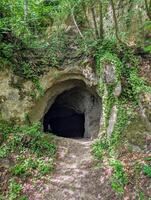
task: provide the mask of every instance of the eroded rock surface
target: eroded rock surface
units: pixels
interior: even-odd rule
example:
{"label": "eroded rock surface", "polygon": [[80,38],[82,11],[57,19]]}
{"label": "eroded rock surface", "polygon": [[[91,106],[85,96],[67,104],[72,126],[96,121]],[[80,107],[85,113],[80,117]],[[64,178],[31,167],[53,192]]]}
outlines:
{"label": "eroded rock surface", "polygon": [[93,87],[97,85],[98,81],[97,77],[92,70],[91,67],[87,68],[87,67],[82,68],[81,66],[76,66],[76,62],[73,66],[67,66],[63,69],[51,68],[47,68],[44,74],[39,77],[39,81],[37,85],[30,81],[15,75],[9,70],[4,71],[0,73],[0,119],[17,123],[25,123],[26,114],[30,116],[30,122],[36,122],[41,120],[48,104],[50,105],[59,94],[74,87],[78,86],[82,83],[84,85],[89,88]]}

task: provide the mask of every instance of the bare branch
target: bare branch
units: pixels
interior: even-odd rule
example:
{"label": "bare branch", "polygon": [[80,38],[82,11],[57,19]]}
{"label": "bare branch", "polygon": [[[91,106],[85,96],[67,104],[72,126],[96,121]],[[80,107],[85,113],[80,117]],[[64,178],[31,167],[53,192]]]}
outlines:
{"label": "bare branch", "polygon": [[27,20],[28,12],[28,0],[24,0],[24,20],[26,21]]}
{"label": "bare branch", "polygon": [[94,5],[92,5],[91,10],[93,20],[95,32],[96,38],[99,38],[99,34],[97,25],[96,16],[95,12]]}
{"label": "bare branch", "polygon": [[120,38],[118,34],[119,30],[118,29],[118,24],[116,16],[114,4],[113,0],[110,0],[111,5],[113,14],[113,18],[115,26],[115,33],[117,40],[121,43],[123,43]]}
{"label": "bare branch", "polygon": [[84,37],[82,33],[79,28],[75,18],[73,8],[71,11],[71,15],[75,26],[78,32],[82,39],[83,38],[84,40]]}
{"label": "bare branch", "polygon": [[103,1],[99,0],[99,4],[100,16],[100,25],[99,23],[100,27],[99,30],[100,28],[100,38],[103,39],[104,32],[103,27],[103,7],[102,2]]}
{"label": "bare branch", "polygon": [[145,6],[147,15],[150,20],[151,20],[151,0],[150,1],[150,2],[149,4],[147,0],[143,0],[145,1]]}
{"label": "bare branch", "polygon": [[84,1],[82,5],[83,9],[86,22],[89,27],[90,29],[91,27],[87,14],[87,12],[85,2]]}

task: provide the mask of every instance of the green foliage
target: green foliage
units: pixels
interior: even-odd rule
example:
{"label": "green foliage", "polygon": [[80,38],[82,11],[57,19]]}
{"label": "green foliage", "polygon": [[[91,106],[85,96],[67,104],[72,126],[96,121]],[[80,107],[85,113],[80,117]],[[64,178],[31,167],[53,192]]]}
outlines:
{"label": "green foliage", "polygon": [[[37,159],[43,156],[43,155],[47,155],[48,157],[53,158],[55,154],[56,150],[56,147],[53,141],[53,137],[49,134],[50,135],[45,135],[41,130],[41,125],[39,124],[34,124],[31,126],[27,126],[27,125],[19,127],[20,126],[14,126],[14,129],[6,123],[0,126],[3,133],[5,139],[4,140],[0,147],[0,157],[3,158],[14,152],[15,153],[16,151],[20,151],[21,155],[26,149],[28,149],[37,156]],[[11,172],[15,175],[19,175],[25,173],[28,168],[32,166],[40,166],[40,161],[37,160],[38,164],[31,160],[31,158],[29,159],[24,158],[23,160],[16,165],[12,167]],[[52,170],[52,163],[51,164],[49,163]],[[3,127],[5,128],[3,130],[2,126]],[[49,160],[52,162],[51,159]]]}
{"label": "green foliage", "polygon": [[31,126],[23,126],[20,128],[21,134],[22,132],[21,136],[23,140],[25,139],[26,141],[26,137],[30,136],[29,137],[28,139],[29,141],[28,146],[32,151],[37,153],[38,155],[42,155],[46,153],[48,155],[54,155],[56,150],[56,148],[54,144],[52,143],[51,142],[53,138],[52,137],[50,134],[48,135],[43,134],[42,130],[41,132],[41,125],[39,124],[34,124]]}
{"label": "green foliage", "polygon": [[67,55],[68,47],[69,42],[70,44],[70,39],[68,35],[62,30],[59,30],[59,32],[57,31],[52,34],[51,35],[50,39],[47,41],[48,45],[46,49],[47,49],[46,55],[49,60],[50,65],[53,66],[57,66],[61,65],[63,60],[64,60]]}
{"label": "green foliage", "polygon": [[[0,28],[5,29],[5,27],[11,27],[12,31],[16,34],[15,35],[23,37],[24,41],[28,41],[31,36],[32,38],[32,34],[37,35],[38,33],[41,34],[43,30],[42,29],[45,25],[46,23],[48,26],[49,22],[51,25],[51,18],[50,14],[52,11],[52,6],[46,7],[42,2],[38,1],[37,2],[33,1],[34,0],[28,2],[28,15],[27,19],[25,19],[24,12],[24,2],[23,0],[19,1],[13,1],[7,0],[9,1],[3,0],[2,0],[0,8],[5,17],[3,17],[0,26]],[[38,26],[39,24],[39,28]]]}
{"label": "green foliage", "polygon": [[[99,7],[100,3],[99,1],[93,2],[90,0],[77,0],[79,1],[72,0],[48,1],[32,0],[28,2],[27,9],[27,17],[25,11],[24,0],[10,1],[12,0],[2,0],[0,7],[1,20],[0,23],[0,39],[1,43],[0,48],[0,60],[4,63],[0,66],[8,67],[9,64],[15,73],[28,79],[33,79],[41,74],[46,66],[60,66],[66,58],[71,58],[71,51],[76,57],[80,57],[80,55],[92,56],[96,57],[108,50],[110,53],[117,50],[118,44],[114,29],[114,23],[108,23],[108,9],[111,5],[109,0],[102,1],[102,14],[104,38],[95,37],[95,30],[93,20],[91,21],[88,16],[92,15],[92,7],[94,8],[95,16],[99,33],[100,22],[99,20],[100,16]],[[122,31],[122,36],[126,39],[127,32],[126,29],[131,26],[134,19],[135,14],[138,15],[138,11],[143,14],[143,1],[135,1],[127,3],[126,8],[120,7],[124,12],[117,11],[119,27]],[[150,30],[150,21],[145,21],[145,16],[141,22],[141,26],[137,25],[137,29]],[[77,25],[77,27],[73,21],[73,16],[74,16]],[[135,4],[140,9],[133,9]],[[83,37],[79,34],[78,28],[83,36]],[[74,45],[75,51],[70,47]],[[118,2],[114,2],[116,8]],[[141,44],[143,47],[143,38]],[[146,48],[150,48],[149,44]]]}
{"label": "green foliage", "polygon": [[43,70],[44,69],[40,66],[33,67],[32,64],[34,63],[30,63],[30,60],[26,61],[27,62],[23,61],[23,58],[21,58],[21,61],[16,61],[18,62],[13,64],[12,62],[12,67],[11,65],[12,70],[15,74],[24,78],[25,79],[27,79],[33,81],[35,84],[36,80],[37,82],[39,78],[39,75],[41,75]]}
{"label": "green foliage", "polygon": [[[108,42],[106,42],[107,45],[102,49],[98,50],[97,59],[97,65],[98,73],[101,77],[100,86],[100,93],[102,97],[104,122],[104,129],[106,133],[108,125],[109,119],[113,105],[116,105],[118,110],[117,117],[117,122],[115,126],[114,130],[110,139],[110,148],[112,151],[112,147],[117,145],[128,122],[134,116],[134,112],[135,106],[139,104],[139,95],[142,93],[151,93],[151,87],[147,86],[145,80],[139,76],[139,69],[138,71],[139,62],[133,51],[129,48],[122,46],[116,46],[113,41],[108,47]],[[114,66],[115,74],[115,80],[113,84],[109,85],[102,81],[105,78],[101,75],[105,73],[103,67],[107,64],[111,64]],[[120,81],[122,85],[122,92],[120,98],[116,98],[114,95],[114,90],[116,86]],[[122,56],[121,52],[125,52]]]}
{"label": "green foliage", "polygon": [[[87,15],[92,15],[92,6],[96,16],[97,26],[99,27],[100,10],[98,9],[100,1],[93,2],[89,0],[64,0],[46,1],[34,0],[28,1],[28,13],[25,17],[24,0],[1,0],[0,7],[0,13],[1,17],[0,24],[0,60],[1,64],[0,69],[10,67],[14,73],[26,79],[32,80],[41,97],[45,93],[39,81],[39,77],[44,71],[45,67],[61,66],[66,59],[77,59],[85,57],[93,57],[97,64],[97,69],[98,75],[103,77],[103,65],[107,63],[115,65],[116,79],[113,85],[106,85],[104,81],[100,81],[100,92],[102,97],[104,124],[104,132],[106,133],[109,119],[113,105],[116,105],[118,109],[117,123],[109,141],[105,133],[105,138],[96,142],[93,146],[93,153],[97,159],[102,159],[106,152],[110,153],[118,143],[134,109],[130,105],[138,105],[138,98],[141,92],[151,92],[150,87],[146,86],[145,80],[140,77],[138,68],[139,64],[137,57],[131,49],[125,45],[118,43],[114,31],[114,23],[108,23],[108,9],[111,5],[109,0],[102,1],[103,10],[104,34],[103,38],[96,37],[94,25]],[[36,169],[43,175],[51,171],[53,167],[51,158],[48,162],[45,162],[42,156],[45,154],[53,158],[55,154],[56,149],[51,136],[43,135],[39,124],[34,124],[31,126],[24,126],[20,127],[5,123],[0,123],[0,131],[2,135],[0,150],[0,159],[18,151],[21,155],[19,159],[15,165],[11,167],[10,172],[15,176],[25,176],[30,175],[30,171]],[[134,16],[138,14],[138,10],[142,15],[143,1],[131,1],[125,6],[121,7],[120,13],[117,6],[118,2],[114,1],[115,6],[118,19],[118,24],[120,31],[120,37],[128,40],[128,35],[131,25],[134,20]],[[121,163],[116,161],[111,165],[114,169],[114,174],[112,182],[113,189],[121,193],[123,192],[123,188],[126,183],[126,178]],[[150,21],[142,21],[140,25],[141,29],[137,27],[137,36],[142,30],[149,32],[151,26]],[[120,98],[116,98],[113,93],[116,85],[120,82],[122,83],[122,93]],[[150,40],[144,42],[143,34],[140,44],[146,52],[151,52]],[[19,193],[19,187],[12,182],[10,189],[14,195]],[[27,149],[36,156],[36,159],[26,158],[23,153]],[[31,94],[32,97],[37,98],[36,92],[34,90]],[[124,7],[129,7],[128,13]],[[133,9],[135,5],[139,9]],[[79,33],[78,29],[81,31],[82,37]],[[28,116],[25,117],[28,121]]]}
{"label": "green foliage", "polygon": [[151,45],[147,45],[149,46],[144,47],[144,50],[147,52],[151,53]]}
{"label": "green foliage", "polygon": [[119,193],[123,193],[124,191],[124,187],[128,182],[127,176],[125,172],[124,171],[123,166],[120,161],[116,160],[112,160],[111,162],[111,166],[112,166],[114,171],[112,176],[111,185],[112,185],[112,189]]}
{"label": "green foliage", "polygon": [[9,193],[8,200],[14,200],[19,197],[22,189],[22,185],[18,183],[13,179],[11,181],[10,179],[9,188]]}
{"label": "green foliage", "polygon": [[120,142],[122,138],[120,137],[124,136],[122,134],[128,123],[128,121],[130,121],[133,116],[133,112],[131,111],[134,111],[130,108],[126,109],[124,104],[121,103],[123,102],[118,102],[122,104],[118,105],[119,107],[119,108],[117,116],[117,122],[115,126],[114,130],[110,139],[110,142],[111,146],[117,147]]}
{"label": "green foliage", "polygon": [[151,157],[148,157],[144,158],[144,160],[149,161],[151,161]]}
{"label": "green foliage", "polygon": [[145,200],[145,196],[143,192],[139,192],[139,200]]}
{"label": "green foliage", "polygon": [[28,200],[28,197],[24,195],[20,197],[19,200]]}
{"label": "green foliage", "polygon": [[33,79],[33,82],[36,88],[40,95],[41,96],[45,95],[44,94],[44,90],[40,83],[38,79]]}
{"label": "green foliage", "polygon": [[37,170],[38,171],[40,176],[50,173],[53,169],[53,160],[51,159],[47,160],[49,161],[47,162],[42,158],[38,158],[34,159],[30,157],[28,158],[26,158],[22,156],[20,156],[19,160],[18,158],[18,163],[12,167],[11,167],[10,171],[12,175],[17,176],[25,177],[30,176],[31,176],[31,172],[34,170]]}
{"label": "green foliage", "polygon": [[38,163],[38,169],[40,173],[40,174],[44,175],[50,173],[53,169],[52,161],[50,161],[47,163],[44,162],[44,160],[39,160]]}
{"label": "green foliage", "polygon": [[30,64],[23,61],[21,64],[21,68],[20,69],[22,70],[21,74],[22,72],[23,76],[27,78],[28,79],[34,79],[36,75],[32,69],[32,65],[31,67]]}
{"label": "green foliage", "polygon": [[0,158],[4,158],[7,157],[8,151],[9,153],[9,148],[7,146],[3,146],[3,148],[0,147]]}
{"label": "green foliage", "polygon": [[[111,179],[111,183],[113,190],[117,192],[123,194],[125,185],[128,183],[128,178],[120,161],[117,160],[117,150],[122,140],[124,131],[129,121],[134,117],[135,113],[135,109],[139,102],[139,96],[142,92],[146,93],[151,91],[147,85],[144,79],[139,76],[139,62],[133,51],[129,48],[122,46],[118,46],[112,41],[110,45],[107,41],[105,47],[98,49],[98,53],[96,54],[97,62],[97,70],[98,74],[101,78],[100,83],[100,95],[102,96],[103,112],[103,119],[102,138],[94,144],[93,143],[92,151],[94,155],[98,160],[102,160],[105,156],[109,157],[110,164],[114,171]],[[115,71],[115,82],[111,84],[106,84],[103,77],[104,71],[103,67],[107,64],[113,64]],[[110,138],[107,137],[107,130],[110,116],[113,105],[116,105],[117,109],[118,109],[116,123],[114,129]],[[120,97],[115,97],[114,92],[115,88],[120,82],[122,85],[122,92]],[[107,143],[107,146],[103,145]]]}
{"label": "green foliage", "polygon": [[[144,49],[145,52],[151,53],[151,47],[150,42],[151,44],[151,38],[149,37],[148,37],[145,43],[146,43]],[[151,29],[151,21],[146,21],[144,24],[144,30],[147,32],[145,33],[149,33]]]}
{"label": "green foliage", "polygon": [[5,200],[5,198],[0,192],[0,200]]}
{"label": "green foliage", "polygon": [[111,64],[115,66],[115,74],[116,72],[115,76],[116,80],[115,80],[114,84],[118,84],[117,83],[119,80],[121,76],[121,66],[122,64],[120,60],[116,54],[112,53],[111,53],[107,51],[107,52],[104,53],[100,58],[100,65],[102,65],[101,67],[104,65],[102,64],[107,64],[107,63]]}
{"label": "green foliage", "polygon": [[[104,126],[105,132],[107,129],[112,106],[118,104],[118,100],[114,95],[114,89],[119,83],[121,75],[121,70],[122,64],[120,60],[116,54],[111,52],[114,49],[112,49],[115,44],[113,41],[112,45],[107,46],[108,42],[106,42],[105,45],[106,45],[104,51],[103,49],[98,51],[97,58],[97,69],[98,73],[101,77],[100,84],[100,95],[102,96],[103,110],[104,122]],[[111,84],[106,84],[104,80],[103,73],[104,75],[104,65],[107,65],[105,64],[109,64],[113,66],[114,67],[115,75],[115,79],[113,83]],[[99,53],[100,51],[100,55]]]}
{"label": "green foliage", "polygon": [[151,87],[147,86],[144,79],[138,75],[138,70],[136,68],[132,68],[130,71],[130,75],[129,80],[130,83],[132,88],[132,92],[135,98],[135,101],[138,101],[139,94],[142,93],[150,93],[151,91]]}
{"label": "green foliage", "polygon": [[123,100],[129,101],[130,102],[136,105],[138,105],[139,97],[140,93],[149,93],[151,92],[151,88],[148,86],[147,85],[145,79],[142,78],[139,74],[139,65],[140,65],[138,57],[137,57],[133,51],[133,50],[126,48],[125,48],[121,50],[125,53],[122,56],[122,63],[121,72],[121,76],[123,80],[123,88],[121,96]]}
{"label": "green foliage", "polygon": [[[8,171],[9,177],[11,177],[10,182],[8,188],[8,193],[7,198],[5,194],[4,199],[13,200],[13,199],[24,200],[29,199],[25,196],[22,196],[23,189],[21,184],[29,178],[35,179],[40,178],[45,175],[51,173],[54,167],[54,162],[56,150],[56,145],[54,141],[54,137],[50,134],[44,134],[41,127],[40,123],[36,123],[31,125],[21,125],[23,126],[14,125],[0,121],[0,131],[3,135],[3,140],[0,146],[0,157],[3,162],[3,158],[7,158],[7,159],[12,161],[9,169],[5,169]],[[4,167],[2,163],[3,168]]]}
{"label": "green foliage", "polygon": [[0,44],[0,50],[2,55],[6,58],[10,58],[12,56],[13,50],[13,46],[14,48],[13,44],[7,43],[9,44],[7,44],[3,42],[3,43]]}
{"label": "green foliage", "polygon": [[102,41],[97,43],[96,48],[95,55],[97,64],[96,66],[98,74],[102,74],[101,73],[103,69],[102,66],[104,62],[110,62],[118,65],[119,67],[120,65],[120,60],[118,58],[116,53],[117,49],[117,44],[115,39],[113,38],[107,38]]}
{"label": "green foliage", "polygon": [[[102,96],[103,112],[103,119],[104,117],[103,128],[104,128],[103,132],[106,132],[108,125],[109,119],[113,105],[116,105],[118,110],[117,118],[117,122],[115,126],[114,130],[110,139],[110,145],[109,151],[113,146],[117,145],[120,140],[122,133],[128,122],[134,115],[134,111],[135,107],[139,102],[139,97],[140,93],[150,93],[151,89],[146,83],[144,79],[139,76],[139,61],[133,50],[123,45],[119,45],[113,40],[106,40],[104,39],[101,46],[97,49],[96,57],[97,61],[97,71],[100,78],[100,95]],[[103,77],[104,73],[104,66],[110,64],[114,66],[115,74],[115,79],[114,83],[110,84],[106,84]],[[120,82],[122,85],[122,92],[120,97],[118,98],[114,96],[114,92],[115,88]]]}
{"label": "green foliage", "polygon": [[109,147],[108,141],[106,140],[97,140],[94,144],[93,142],[92,151],[92,152],[96,159],[101,160],[102,160],[104,155],[106,151]]}
{"label": "green foliage", "polygon": [[142,77],[139,76],[138,69],[137,67],[130,67],[132,68],[127,68],[126,73],[127,73],[126,78],[125,76],[127,83],[126,81],[126,85],[124,85],[124,89],[122,95],[122,97],[134,103],[134,104],[138,104],[139,98],[140,93],[150,93],[151,91],[151,87],[147,86],[146,82],[145,81]]}
{"label": "green foliage", "polygon": [[[32,0],[28,2],[27,17],[25,17],[25,9],[23,0],[17,1],[6,0],[2,0],[0,7],[1,20],[0,23],[0,43],[1,41],[0,50],[0,57],[1,63],[0,69],[5,69],[3,68],[10,67],[14,73],[27,79],[33,80],[37,80],[39,76],[43,73],[44,67],[51,66],[58,66],[62,61],[66,55],[66,51],[67,47],[68,39],[65,32],[61,27],[57,25],[57,14],[58,8],[60,9],[63,8],[53,4],[48,4],[41,1],[36,1]],[[57,31],[54,27],[53,31],[50,31],[54,22],[55,21],[57,27]]]}
{"label": "green foliage", "polygon": [[145,165],[144,167],[143,165],[143,171],[147,177],[148,176],[150,179],[151,177],[151,167],[149,165]]}
{"label": "green foliage", "polygon": [[13,176],[14,174],[15,176],[25,174],[27,171],[27,166],[22,163],[23,164],[17,164],[10,169],[11,172]]}
{"label": "green foliage", "polygon": [[6,136],[10,133],[15,131],[16,130],[14,126],[13,127],[13,123],[11,123],[4,121],[0,121],[0,132],[4,135],[2,136]]}

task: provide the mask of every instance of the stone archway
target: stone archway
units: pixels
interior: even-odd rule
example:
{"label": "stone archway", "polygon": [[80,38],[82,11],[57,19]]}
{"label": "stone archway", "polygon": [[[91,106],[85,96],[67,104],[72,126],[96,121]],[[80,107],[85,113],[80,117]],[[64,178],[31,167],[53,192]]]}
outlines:
{"label": "stone archway", "polygon": [[94,94],[84,86],[80,86],[76,87],[76,86],[69,90],[66,90],[57,96],[54,102],[48,109],[43,118],[44,130],[56,133],[58,135],[66,137],[86,137],[88,138],[93,137],[97,135],[99,130],[101,113],[101,105],[99,97],[95,94]]}
{"label": "stone archway", "polygon": [[[42,122],[44,127],[44,131],[53,132],[58,135],[65,137],[78,137],[95,138],[99,135],[101,116],[102,110],[101,99],[97,93],[95,86],[89,85],[89,81],[84,79],[79,73],[77,77],[72,77],[70,74],[69,79],[62,80],[63,78],[56,82],[46,91],[44,96],[40,98],[34,107],[30,114],[30,118],[31,122],[40,121]],[[62,120],[63,118],[67,118],[63,120],[65,124],[72,124],[72,127],[70,127],[65,134],[65,130],[66,128]],[[50,117],[47,118],[52,122],[46,123],[46,118],[50,113]],[[62,121],[60,126],[56,131],[56,128],[59,124],[59,120]],[[72,131],[72,134],[67,134],[68,131]],[[59,133],[59,129],[64,131],[61,133]],[[57,122],[55,122],[55,117],[57,118]],[[47,124],[49,127],[46,128]],[[61,120],[61,115],[63,117]],[[80,130],[80,132],[75,133]],[[51,124],[52,127],[49,126]]]}

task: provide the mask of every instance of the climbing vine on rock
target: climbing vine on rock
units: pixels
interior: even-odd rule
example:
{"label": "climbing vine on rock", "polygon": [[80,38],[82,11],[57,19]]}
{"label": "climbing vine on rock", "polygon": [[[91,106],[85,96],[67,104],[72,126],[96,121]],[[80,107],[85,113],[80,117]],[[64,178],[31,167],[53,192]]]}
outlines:
{"label": "climbing vine on rock", "polygon": [[139,76],[139,59],[135,56],[133,51],[129,49],[125,49],[125,54],[120,58],[120,48],[124,47],[119,47],[114,49],[114,52],[110,46],[108,46],[106,51],[100,51],[97,55],[97,71],[100,78],[99,84],[100,96],[102,96],[103,110],[103,122],[101,134],[108,136],[107,130],[108,132],[109,121],[111,114],[111,112],[114,105],[117,111],[116,122],[112,131],[112,136],[114,131],[115,133],[117,128],[119,134],[119,126],[121,126],[121,130],[123,130],[123,126],[126,125],[126,118],[130,120],[129,116],[133,117],[132,113],[136,113],[134,111],[137,105],[139,105],[139,96],[142,92],[146,93],[151,91],[151,87],[148,86],[143,78]]}
{"label": "climbing vine on rock", "polygon": [[[100,138],[93,145],[92,151],[94,155],[97,160],[103,160],[104,158],[108,158],[109,164],[113,171],[111,182],[112,189],[118,193],[122,194],[129,180],[122,163],[118,160],[119,152],[118,150],[122,144],[124,149],[124,132],[126,128],[130,123],[133,118],[138,115],[138,111],[140,107],[141,102],[140,97],[141,94],[151,93],[151,88],[143,78],[139,75],[140,63],[139,58],[135,55],[133,50],[123,46],[114,47],[114,51],[112,50],[114,46],[105,46],[105,48],[101,48],[97,56],[97,71],[100,78],[99,85],[99,91],[102,98],[102,104],[103,109],[102,114],[102,121],[100,133]],[[125,49],[125,53],[121,55],[121,49]]]}

